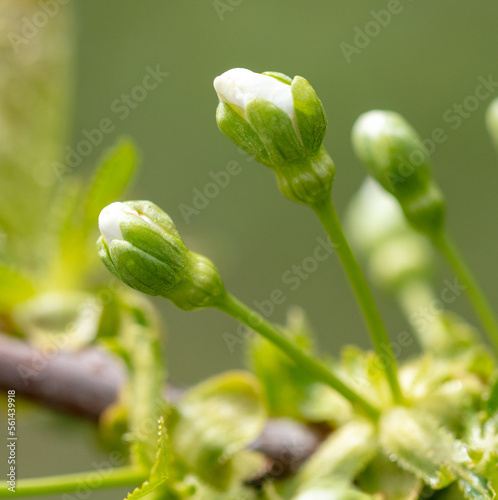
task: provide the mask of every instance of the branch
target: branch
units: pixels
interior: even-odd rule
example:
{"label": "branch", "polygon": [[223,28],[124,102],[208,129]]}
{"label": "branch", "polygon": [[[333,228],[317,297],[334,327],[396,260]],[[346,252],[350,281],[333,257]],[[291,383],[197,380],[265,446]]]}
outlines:
{"label": "branch", "polygon": [[[121,361],[101,348],[92,347],[76,352],[42,352],[27,343],[4,334],[0,334],[0,389],[7,391],[14,389],[17,395],[37,402],[49,408],[97,421],[101,413],[117,399],[119,389],[126,379],[126,370]],[[270,419],[261,435],[249,448],[264,453],[268,459],[267,468],[260,478],[255,478],[255,483],[267,476],[280,477],[296,471],[300,466],[315,450],[324,438],[324,432],[289,419]],[[165,391],[166,398],[173,403],[179,398],[183,390],[169,386]]]}

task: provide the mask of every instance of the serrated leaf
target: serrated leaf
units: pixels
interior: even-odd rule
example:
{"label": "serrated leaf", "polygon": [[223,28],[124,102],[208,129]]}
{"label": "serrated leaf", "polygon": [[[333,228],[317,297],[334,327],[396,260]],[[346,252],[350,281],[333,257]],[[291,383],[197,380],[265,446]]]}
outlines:
{"label": "serrated leaf", "polygon": [[5,264],[0,263],[0,311],[8,310],[18,303],[28,299],[35,293],[35,288],[32,281],[22,274],[22,272]]}
{"label": "serrated leaf", "polygon": [[368,421],[357,419],[346,424],[331,434],[305,464],[295,479],[298,486],[312,484],[323,479],[338,478],[345,480],[353,479],[377,453],[377,445],[376,430],[373,424]]}
{"label": "serrated leaf", "polygon": [[164,419],[162,416],[158,422],[158,441],[155,461],[152,467],[149,479],[143,483],[140,487],[136,489],[128,495],[126,500],[137,500],[149,494],[158,488],[166,484],[170,477],[171,457],[168,435],[164,426]]}
{"label": "serrated leaf", "polygon": [[419,477],[434,489],[439,489],[451,483],[455,478],[454,467],[471,462],[464,445],[429,416],[416,410],[398,407],[389,411],[382,416],[379,425],[380,441],[385,453],[402,467]]}
{"label": "serrated leaf", "polygon": [[189,390],[177,405],[178,416],[171,433],[172,444],[176,454],[181,457],[184,463],[205,482],[218,489],[225,489],[234,478],[234,455],[255,439],[261,433],[265,420],[265,413],[258,382],[252,375],[242,372],[231,372],[212,378]]}
{"label": "serrated leaf", "polygon": [[495,497],[494,493],[490,487],[486,478],[476,474],[465,468],[457,467],[455,471],[459,478],[458,484],[465,497],[469,500],[491,500]]}
{"label": "serrated leaf", "polygon": [[87,232],[93,227],[97,228],[97,221],[100,211],[107,205],[118,200],[124,191],[129,186],[137,167],[137,154],[134,144],[128,139],[121,139],[118,144],[104,154],[95,173],[87,194],[84,211],[83,226]]}
{"label": "serrated leaf", "polygon": [[168,479],[170,471],[172,456],[169,441],[169,437],[165,425],[163,416],[161,416],[158,423],[158,442],[155,462],[151,470],[150,481],[153,482],[161,482]]}

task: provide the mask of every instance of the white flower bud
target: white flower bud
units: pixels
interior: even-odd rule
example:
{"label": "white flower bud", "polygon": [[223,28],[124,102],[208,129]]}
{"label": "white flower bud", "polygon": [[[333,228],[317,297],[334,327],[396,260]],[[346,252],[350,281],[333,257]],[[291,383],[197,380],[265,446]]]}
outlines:
{"label": "white flower bud", "polygon": [[220,100],[229,104],[239,111],[243,117],[247,119],[245,112],[248,104],[256,98],[262,98],[274,104],[284,111],[290,118],[297,133],[299,134],[298,129],[293,99],[291,90],[291,86],[269,76],[253,72],[247,69],[239,68],[234,68],[226,72],[214,79],[214,86]]}
{"label": "white flower bud", "polygon": [[138,212],[122,202],[114,202],[104,208],[99,215],[98,222],[99,228],[103,238],[109,246],[113,240],[122,240],[123,237],[120,225],[126,215],[134,215],[139,216]]}

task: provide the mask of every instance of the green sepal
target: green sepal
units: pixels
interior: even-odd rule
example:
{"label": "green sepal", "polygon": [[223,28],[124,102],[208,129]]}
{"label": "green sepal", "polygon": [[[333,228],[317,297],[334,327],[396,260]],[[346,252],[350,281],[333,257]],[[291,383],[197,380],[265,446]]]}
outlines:
{"label": "green sepal", "polygon": [[275,168],[291,163],[302,161],[306,157],[307,153],[297,135],[290,117],[287,113],[271,102],[261,98],[255,98],[246,106],[246,115],[249,123],[262,141],[269,156],[269,162],[268,166]]}
{"label": "green sepal", "polygon": [[222,280],[216,267],[211,260],[199,254],[190,251],[188,252],[189,272],[189,279],[183,282],[177,287],[169,291],[164,297],[170,299],[178,307],[184,310],[190,310],[208,307],[214,307],[222,303],[226,295],[226,291]]}
{"label": "green sepal", "polygon": [[263,72],[262,74],[276,79],[283,83],[290,85],[291,85],[292,81],[292,78],[282,73],[278,72],[269,71],[267,72]]}
{"label": "green sepal", "polygon": [[[117,271],[116,276],[120,278],[124,283],[133,288],[146,294],[154,296],[158,295],[165,296],[173,288],[178,285],[187,274],[182,272],[180,277],[176,272],[177,268],[177,263],[165,263],[137,248],[126,241],[122,240],[114,240],[111,245],[108,252],[111,260],[114,264]],[[111,271],[112,267],[108,267]]]}
{"label": "green sepal", "polygon": [[216,118],[219,129],[238,146],[261,163],[267,165],[269,164],[269,156],[264,144],[257,134],[246,120],[235,110],[228,104],[224,102],[220,102],[217,108],[216,114]]}
{"label": "green sepal", "polygon": [[335,173],[335,166],[332,160],[323,147],[316,154],[298,162],[290,163],[283,165],[275,170],[279,187],[282,193],[290,200],[308,205],[317,205],[323,202],[330,197]]}
{"label": "green sepal", "polygon": [[297,75],[292,81],[291,89],[298,127],[303,144],[311,154],[316,154],[322,144],[325,134],[327,126],[327,121],[322,104],[312,87],[307,80]]}

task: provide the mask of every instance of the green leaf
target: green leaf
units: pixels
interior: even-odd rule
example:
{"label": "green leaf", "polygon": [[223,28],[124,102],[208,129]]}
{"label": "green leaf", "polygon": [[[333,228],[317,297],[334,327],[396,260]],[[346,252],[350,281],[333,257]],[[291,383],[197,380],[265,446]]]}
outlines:
{"label": "green leaf", "polygon": [[357,489],[345,480],[338,478],[334,478],[332,479],[324,480],[314,483],[302,490],[300,490],[296,496],[292,497],[292,500],[371,500],[373,497]]}
{"label": "green leaf", "polygon": [[470,463],[470,459],[464,445],[429,416],[425,414],[412,409],[397,407],[384,414],[379,422],[380,441],[385,453],[391,458],[396,460],[400,466],[411,472],[423,480],[434,489],[440,489],[452,482],[455,478],[455,468],[465,463]]}
{"label": "green leaf", "polygon": [[414,500],[418,499],[422,488],[422,481],[414,475],[400,468],[383,454],[378,454],[359,476],[358,481],[359,486],[366,492],[375,496],[381,497],[385,500]]}
{"label": "green leaf", "polygon": [[[261,433],[265,420],[265,413],[257,380],[250,374],[242,372],[230,372],[206,381],[188,391],[177,405],[178,414],[171,433],[173,447],[176,453],[190,469],[209,485],[219,489],[226,489],[232,481],[236,472],[235,454],[247,446]],[[243,469],[240,474],[246,474]],[[241,467],[245,470],[245,464]]]}
{"label": "green leaf", "polygon": [[91,229],[97,227],[97,221],[100,211],[106,206],[119,198],[130,184],[138,165],[137,153],[134,144],[128,139],[121,139],[117,145],[105,153],[98,166],[88,190],[84,209],[83,228],[87,234]]}
{"label": "green leaf", "polygon": [[318,481],[335,477],[345,480],[351,480],[361,471],[377,452],[376,430],[372,422],[357,419],[350,422],[341,427],[330,435],[306,463],[298,474],[296,481],[299,486],[313,484]]}
{"label": "green leaf", "polygon": [[26,300],[32,296],[35,292],[34,284],[20,271],[0,262],[0,311],[5,311],[10,309],[18,303]]}

